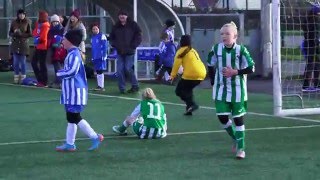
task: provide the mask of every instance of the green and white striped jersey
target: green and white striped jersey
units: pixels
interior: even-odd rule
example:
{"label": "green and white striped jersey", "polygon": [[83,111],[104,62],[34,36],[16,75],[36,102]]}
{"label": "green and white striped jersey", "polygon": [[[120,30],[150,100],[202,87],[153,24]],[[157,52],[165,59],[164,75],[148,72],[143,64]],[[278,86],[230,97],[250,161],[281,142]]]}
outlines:
{"label": "green and white striped jersey", "polygon": [[208,66],[214,66],[216,71],[215,76],[213,88],[213,99],[221,101],[232,102],[240,102],[247,101],[247,83],[246,85],[247,75],[238,75],[228,78],[224,77],[222,73],[223,68],[228,67],[239,70],[244,69],[248,67],[252,67],[253,72],[254,70],[254,62],[251,57],[247,49],[242,45],[235,44],[232,48],[225,47],[223,43],[219,43],[214,46],[208,56]]}
{"label": "green and white striped jersey", "polygon": [[166,136],[167,124],[166,113],[165,115],[164,107],[160,101],[156,99],[153,99],[149,100],[142,100],[140,103],[131,114],[131,117],[141,116],[138,118],[138,122],[143,125],[139,128],[139,134],[140,138],[158,138]]}

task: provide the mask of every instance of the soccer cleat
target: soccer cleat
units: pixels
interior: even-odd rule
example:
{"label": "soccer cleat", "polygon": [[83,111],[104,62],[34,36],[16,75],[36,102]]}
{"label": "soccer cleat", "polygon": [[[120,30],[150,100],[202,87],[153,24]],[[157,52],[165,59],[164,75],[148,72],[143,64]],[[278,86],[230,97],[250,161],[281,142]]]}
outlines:
{"label": "soccer cleat", "polygon": [[105,91],[105,89],[99,86],[98,86],[92,90],[96,91]]}
{"label": "soccer cleat", "polygon": [[65,143],[63,145],[59,146],[56,147],[56,151],[61,152],[72,152],[76,151],[76,146],[74,145],[72,145]]}
{"label": "soccer cleat", "polygon": [[133,87],[126,92],[128,93],[135,93],[139,91],[139,87]]}
{"label": "soccer cleat", "polygon": [[123,135],[123,136],[127,135],[127,130],[123,131],[124,132],[120,131],[120,125],[117,125],[112,127],[113,132],[114,132],[119,135]]}
{"label": "soccer cleat", "polygon": [[199,109],[199,106],[195,104],[193,105],[187,109],[187,112],[191,112],[191,113],[196,110]]}
{"label": "soccer cleat", "polygon": [[192,116],[192,112],[185,112],[184,115],[187,116]]}
{"label": "soccer cleat", "polygon": [[98,149],[98,148],[100,144],[104,139],[104,136],[102,134],[98,134],[98,137],[94,139],[92,139],[92,145],[88,150],[88,151],[92,151]]}
{"label": "soccer cleat", "polygon": [[238,150],[236,154],[236,158],[239,159],[244,159],[245,157],[245,151],[241,150]]}

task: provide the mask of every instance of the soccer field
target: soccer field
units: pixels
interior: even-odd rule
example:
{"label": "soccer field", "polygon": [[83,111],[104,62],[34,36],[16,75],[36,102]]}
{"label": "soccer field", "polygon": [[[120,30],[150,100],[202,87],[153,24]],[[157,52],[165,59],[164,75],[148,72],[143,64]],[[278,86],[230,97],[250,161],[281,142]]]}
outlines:
{"label": "soccer field", "polygon": [[[86,151],[91,143],[79,130],[76,143],[78,150],[73,153],[61,153],[55,152],[55,146],[60,144],[64,141],[66,125],[65,113],[63,107],[59,102],[60,92],[54,89],[25,87],[9,84],[12,73],[1,73],[0,80],[0,120],[0,179],[140,179],[267,179],[319,179],[320,159],[320,148],[319,137],[320,125],[319,116],[308,116],[280,118],[272,115],[272,97],[264,94],[249,94],[249,112],[245,119],[246,127],[246,150],[247,158],[243,160],[236,160],[231,150],[231,140],[226,132],[222,130],[216,117],[210,90],[197,88],[194,95],[201,108],[191,117],[183,116],[185,108],[179,99],[175,96],[173,86],[141,83],[141,88],[150,87],[154,89],[159,99],[163,101],[168,119],[168,130],[169,134],[165,139],[155,140],[138,140],[130,128],[129,136],[117,136],[112,133],[111,127],[122,122],[125,117],[133,110],[139,99],[139,95],[119,95],[115,82],[106,80],[106,91],[102,93],[90,92],[88,105],[82,115],[96,131],[105,135],[105,139],[98,151],[92,152]],[[90,86],[94,88],[95,80],[90,80]]]}

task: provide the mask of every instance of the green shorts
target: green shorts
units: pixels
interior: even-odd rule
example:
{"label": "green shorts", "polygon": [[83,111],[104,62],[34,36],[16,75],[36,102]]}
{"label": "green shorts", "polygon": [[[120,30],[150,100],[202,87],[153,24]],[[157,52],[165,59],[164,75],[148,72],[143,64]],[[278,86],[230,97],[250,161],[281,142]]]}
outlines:
{"label": "green shorts", "polygon": [[246,114],[247,110],[247,101],[241,102],[230,102],[220,101],[216,100],[215,102],[216,112],[217,115],[232,115],[232,118],[240,117]]}
{"label": "green shorts", "polygon": [[142,122],[137,121],[135,122],[134,122],[132,126],[133,126],[133,130],[137,136],[141,139],[155,139],[162,138],[166,137],[167,134],[165,129],[162,129],[148,128],[141,123]]}

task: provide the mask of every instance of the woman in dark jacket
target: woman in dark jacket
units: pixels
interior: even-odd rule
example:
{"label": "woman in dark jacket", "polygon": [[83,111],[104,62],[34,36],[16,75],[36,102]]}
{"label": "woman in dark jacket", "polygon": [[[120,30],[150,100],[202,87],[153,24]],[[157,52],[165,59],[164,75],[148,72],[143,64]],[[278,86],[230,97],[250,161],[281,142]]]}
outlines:
{"label": "woman in dark jacket", "polygon": [[11,48],[11,52],[13,56],[14,78],[14,83],[18,84],[22,82],[22,80],[26,78],[26,58],[29,54],[29,49],[28,40],[31,36],[32,38],[31,21],[26,17],[26,13],[23,9],[19,9],[17,12],[17,17],[14,21],[13,19],[9,32],[10,37],[11,35],[12,41]]}

